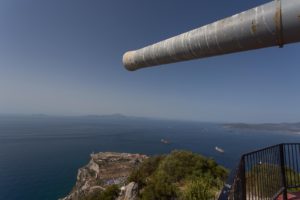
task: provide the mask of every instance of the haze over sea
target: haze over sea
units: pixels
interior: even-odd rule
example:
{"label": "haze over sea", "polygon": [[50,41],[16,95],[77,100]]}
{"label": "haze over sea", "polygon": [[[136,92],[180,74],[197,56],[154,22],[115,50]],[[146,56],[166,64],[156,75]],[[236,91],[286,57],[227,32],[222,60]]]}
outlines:
{"label": "haze over sea", "polygon": [[[0,200],[14,199],[31,200],[39,199],[48,200],[58,199],[69,193],[75,183],[78,168],[86,164],[90,159],[89,155],[93,152],[108,151],[136,153],[151,155],[167,153],[175,149],[184,149],[193,151],[215,159],[219,163],[231,169],[234,168],[241,154],[262,147],[283,142],[300,142],[300,135],[282,132],[252,131],[228,129],[224,128],[222,124],[183,121],[163,120],[129,117],[120,115],[100,116],[67,117],[33,116],[10,116],[0,116]],[[225,150],[224,155],[215,151],[215,145]],[[168,140],[171,144],[161,144],[160,139]]]}

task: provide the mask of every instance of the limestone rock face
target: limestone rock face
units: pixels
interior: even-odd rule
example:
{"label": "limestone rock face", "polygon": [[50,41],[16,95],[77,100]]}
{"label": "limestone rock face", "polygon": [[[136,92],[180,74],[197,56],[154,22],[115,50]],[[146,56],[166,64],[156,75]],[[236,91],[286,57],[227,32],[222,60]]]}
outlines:
{"label": "limestone rock face", "polygon": [[121,189],[121,193],[117,200],[138,200],[137,195],[138,197],[138,184],[134,182],[132,182],[125,186],[125,187],[123,191]]}
{"label": "limestone rock face", "polygon": [[136,199],[136,198],[138,194],[138,187],[137,183],[131,182],[133,183],[128,184],[126,188],[126,192],[125,195],[124,200],[132,200]]}
{"label": "limestone rock face", "polygon": [[78,170],[77,179],[76,183],[73,189],[68,196],[61,199],[64,200],[77,200],[84,199],[85,196],[91,192],[102,191],[107,187],[114,184],[118,185],[122,188],[120,196],[117,200],[135,200],[138,192],[138,185],[135,183],[130,183],[125,186],[126,181],[132,170],[136,168],[143,161],[148,158],[147,156],[138,154],[121,153],[107,152],[99,152],[101,153],[91,154],[91,160],[87,165],[83,167]]}

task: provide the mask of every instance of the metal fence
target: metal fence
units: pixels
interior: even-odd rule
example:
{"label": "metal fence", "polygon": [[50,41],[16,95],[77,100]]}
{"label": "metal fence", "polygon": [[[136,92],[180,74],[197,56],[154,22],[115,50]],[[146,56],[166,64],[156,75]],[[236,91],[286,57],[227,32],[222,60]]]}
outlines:
{"label": "metal fence", "polygon": [[295,192],[300,188],[300,144],[296,143],[290,143],[288,144],[281,144],[262,149],[242,155],[241,159],[237,168],[235,176],[231,185],[230,189],[227,189],[226,195],[221,195],[219,200],[229,199],[230,200],[271,200],[280,199],[287,200],[287,194]]}

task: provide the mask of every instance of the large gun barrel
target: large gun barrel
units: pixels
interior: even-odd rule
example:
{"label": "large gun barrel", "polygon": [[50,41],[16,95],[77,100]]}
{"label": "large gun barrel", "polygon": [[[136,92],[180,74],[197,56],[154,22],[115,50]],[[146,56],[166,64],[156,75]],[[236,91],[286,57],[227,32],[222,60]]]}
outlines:
{"label": "large gun barrel", "polygon": [[149,46],[133,51],[126,52],[123,56],[123,63],[127,70],[133,71],[141,68],[182,61],[213,56],[262,48],[274,46],[282,47],[285,44],[292,43],[300,41],[300,0],[275,0],[270,2],[246,11],[204,26],[179,35]]}

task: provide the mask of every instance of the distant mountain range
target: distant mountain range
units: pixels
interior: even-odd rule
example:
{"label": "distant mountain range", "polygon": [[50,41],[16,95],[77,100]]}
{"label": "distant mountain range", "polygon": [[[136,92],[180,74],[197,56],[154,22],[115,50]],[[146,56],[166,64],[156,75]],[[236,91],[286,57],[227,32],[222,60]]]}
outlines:
{"label": "distant mountain range", "polygon": [[26,117],[43,118],[66,118],[64,117],[73,118],[107,118],[120,119],[131,118],[135,118],[135,117],[123,115],[123,114],[116,113],[116,114],[97,115],[61,115],[55,115],[41,114],[43,113],[37,114],[1,114],[0,112],[0,117]]}
{"label": "distant mountain range", "polygon": [[[148,120],[146,121],[152,120],[150,121],[157,120],[167,120],[169,119],[157,118],[147,117],[133,116],[121,114],[120,113],[110,114],[96,115],[98,114],[80,115],[58,115],[38,114],[1,114],[0,112],[0,118],[6,118],[4,119],[11,118],[17,119],[20,118],[25,118],[44,119],[58,119],[62,118],[79,119],[85,120],[86,119],[99,120],[103,120],[126,121],[130,120],[131,122],[132,120],[139,121],[143,121]],[[181,121],[179,120],[171,120],[174,121]]]}
{"label": "distant mountain range", "polygon": [[122,114],[116,113],[116,114],[100,115],[85,115],[81,117],[94,118],[108,118],[121,119],[128,118],[130,117]]}
{"label": "distant mountain range", "polygon": [[296,122],[298,123],[270,123],[256,124],[238,123],[234,123],[224,124],[224,126],[225,128],[236,129],[255,130],[268,131],[279,131],[296,133],[300,133],[300,122]]}

